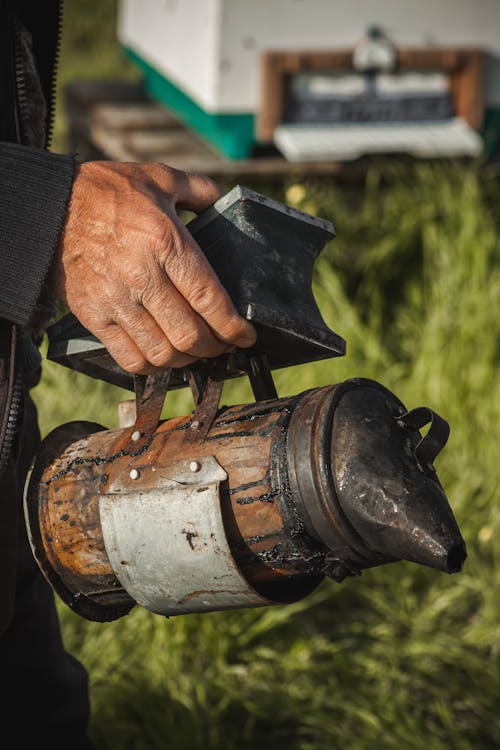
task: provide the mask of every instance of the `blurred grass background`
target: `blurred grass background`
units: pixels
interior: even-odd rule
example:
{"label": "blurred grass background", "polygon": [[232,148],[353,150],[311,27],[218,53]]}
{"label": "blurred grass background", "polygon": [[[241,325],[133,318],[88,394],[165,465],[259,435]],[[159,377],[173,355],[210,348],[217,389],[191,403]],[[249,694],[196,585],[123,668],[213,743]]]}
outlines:
{"label": "blurred grass background", "polygon": [[[468,557],[463,572],[452,577],[409,563],[386,565],[338,585],[326,579],[313,595],[298,604],[261,610],[161,618],[137,606],[129,616],[110,624],[88,623],[59,604],[66,646],[88,667],[91,682],[92,732],[98,750],[185,750],[286,750],[402,750],[492,750],[500,747],[499,505],[500,343],[500,184],[477,165],[448,164],[374,165],[363,185],[347,187],[328,179],[290,181],[268,187],[275,197],[334,223],[337,234],[317,263],[314,287],[323,318],[348,341],[347,357],[276,373],[280,396],[355,376],[373,377],[394,391],[409,408],[427,404],[451,422],[451,437],[436,466],[467,543]],[[116,4],[108,0],[67,0],[59,85],[76,78],[123,78],[137,75],[121,53],[115,37]],[[129,394],[47,362],[41,385],[34,390],[43,432],[71,419],[88,419],[115,427],[118,402]],[[224,402],[252,399],[247,385],[230,383]],[[65,122],[61,96],[54,148],[64,149]],[[172,412],[191,410],[187,394],[179,393],[169,401]]]}

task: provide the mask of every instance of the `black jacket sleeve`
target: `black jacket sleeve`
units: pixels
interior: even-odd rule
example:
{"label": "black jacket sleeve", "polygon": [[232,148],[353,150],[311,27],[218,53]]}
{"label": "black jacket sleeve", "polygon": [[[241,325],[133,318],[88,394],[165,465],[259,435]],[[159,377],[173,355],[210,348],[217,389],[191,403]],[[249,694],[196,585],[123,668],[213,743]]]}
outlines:
{"label": "black jacket sleeve", "polygon": [[0,317],[23,326],[27,325],[33,313],[58,244],[71,194],[75,168],[75,159],[70,155],[59,155],[40,149],[9,143],[0,143]]}

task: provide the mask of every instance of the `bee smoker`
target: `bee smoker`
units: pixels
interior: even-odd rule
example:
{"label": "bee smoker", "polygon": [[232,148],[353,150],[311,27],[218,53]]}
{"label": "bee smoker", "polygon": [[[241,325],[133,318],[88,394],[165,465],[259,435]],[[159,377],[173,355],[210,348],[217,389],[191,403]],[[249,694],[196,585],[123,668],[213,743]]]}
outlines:
{"label": "bee smoker", "polygon": [[[427,406],[409,410],[382,384],[361,377],[278,399],[271,374],[274,369],[345,354],[345,341],[325,325],[312,294],[313,261],[334,233],[331,224],[238,186],[187,225],[229,292],[238,310],[255,324],[259,336],[255,347],[154,376],[132,376],[119,369],[99,342],[70,315],[49,330],[49,358],[78,370],[135,391],[135,409],[128,424],[112,431],[90,422],[73,422],[57,427],[43,442],[25,487],[25,513],[34,556],[50,584],[68,606],[87,619],[107,622],[127,614],[136,603],[158,614],[170,615],[291,603],[308,595],[328,576],[339,582],[370,567],[408,559],[452,574],[461,570],[467,551],[432,462],[448,439],[449,424]],[[256,399],[255,403],[225,407],[220,402],[224,380],[247,375]],[[191,414],[166,420],[160,418],[168,390],[190,386],[195,406]],[[419,431],[429,424],[425,437]]]}

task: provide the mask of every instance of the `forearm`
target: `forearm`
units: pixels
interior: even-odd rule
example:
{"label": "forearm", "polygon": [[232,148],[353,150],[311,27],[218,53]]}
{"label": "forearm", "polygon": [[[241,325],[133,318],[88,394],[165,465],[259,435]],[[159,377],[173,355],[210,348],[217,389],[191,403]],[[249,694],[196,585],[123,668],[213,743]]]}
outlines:
{"label": "forearm", "polygon": [[65,219],[73,183],[75,168],[74,157],[67,155],[54,154],[44,150],[0,142],[0,317],[24,326],[29,323],[41,293],[42,287],[58,245]]}

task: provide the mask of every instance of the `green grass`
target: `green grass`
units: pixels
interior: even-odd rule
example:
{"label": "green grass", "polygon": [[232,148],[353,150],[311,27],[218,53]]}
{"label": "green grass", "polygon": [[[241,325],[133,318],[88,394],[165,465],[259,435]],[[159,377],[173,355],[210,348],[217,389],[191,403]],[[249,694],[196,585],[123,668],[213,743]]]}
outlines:
{"label": "green grass", "polygon": [[[303,186],[304,198],[298,205],[335,222],[338,236],[325,250],[318,264],[314,289],[325,320],[348,340],[348,356],[276,373],[280,396],[354,376],[373,377],[396,392],[409,408],[426,403],[451,422],[451,438],[436,465],[469,548],[464,572],[452,577],[408,563],[389,564],[338,585],[326,579],[313,595],[296,605],[256,611],[184,616],[167,620],[138,608],[115,624],[88,624],[60,605],[66,643],[90,670],[93,707],[92,731],[100,748],[184,748],[294,748],[306,750],[329,748],[435,750],[493,748],[500,745],[499,608],[499,469],[497,431],[500,420],[499,342],[500,336],[499,185],[484,182],[475,168],[416,166],[408,179],[380,188],[373,174],[364,190],[348,193],[325,180]],[[85,418],[115,426],[117,402],[127,394],[47,362],[43,384],[34,391],[44,430],[68,419]],[[247,384],[235,382],[228,387],[225,402],[250,398]],[[190,409],[187,393],[169,396],[171,413]]]}
{"label": "green grass", "polygon": [[[391,389],[410,407],[427,404],[451,422],[451,439],[435,464],[467,543],[468,557],[462,573],[450,576],[409,563],[397,563],[364,572],[362,577],[336,584],[326,579],[312,596],[294,605],[261,610],[161,618],[137,606],[129,616],[108,624],[87,623],[59,604],[67,647],[86,664],[91,678],[92,732],[99,750],[145,750],[168,747],[177,750],[289,750],[491,750],[500,747],[500,566],[500,466],[498,440],[500,417],[500,186],[477,166],[396,165],[386,181],[376,165],[361,188],[342,188],[327,179],[269,188],[274,195],[335,223],[337,234],[318,261],[314,289],[322,314],[329,325],[348,340],[347,357],[276,372],[279,394],[284,395],[354,376],[373,377]],[[115,426],[117,402],[128,394],[47,362],[42,383],[34,392],[44,433],[64,421],[83,418]],[[228,385],[225,402],[250,399],[248,385],[238,382]],[[176,393],[169,401],[168,414],[190,410],[188,394]]]}

